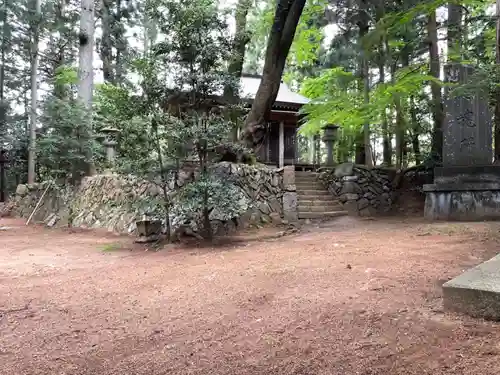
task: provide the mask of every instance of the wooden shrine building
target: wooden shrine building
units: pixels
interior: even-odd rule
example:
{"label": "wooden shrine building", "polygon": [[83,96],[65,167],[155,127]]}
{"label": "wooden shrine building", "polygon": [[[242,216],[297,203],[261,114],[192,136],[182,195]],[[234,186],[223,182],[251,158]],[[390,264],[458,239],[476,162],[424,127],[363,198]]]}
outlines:
{"label": "wooden shrine building", "polygon": [[[284,82],[281,82],[279,90],[268,119],[267,120],[267,128],[264,142],[256,152],[257,159],[262,163],[281,167],[287,165],[297,165],[299,160],[298,143],[299,111],[301,107],[310,101],[303,96],[293,92]],[[243,74],[240,80],[240,100],[249,108],[252,104],[258,90],[261,80],[261,76],[257,75]],[[174,95],[165,102],[165,107],[172,113],[177,113],[182,110],[181,99]],[[211,98],[212,102],[209,106],[216,105],[220,96],[215,95]]]}
{"label": "wooden shrine building", "polygon": [[[257,157],[260,162],[281,167],[285,165],[296,165],[299,159],[298,146],[299,111],[301,107],[309,102],[307,98],[290,90],[290,88],[282,80],[276,100],[273,105],[267,124],[267,133],[263,144],[257,152]],[[240,91],[242,99],[251,105],[256,94],[261,80],[261,76],[255,75],[243,74],[241,78]]]}

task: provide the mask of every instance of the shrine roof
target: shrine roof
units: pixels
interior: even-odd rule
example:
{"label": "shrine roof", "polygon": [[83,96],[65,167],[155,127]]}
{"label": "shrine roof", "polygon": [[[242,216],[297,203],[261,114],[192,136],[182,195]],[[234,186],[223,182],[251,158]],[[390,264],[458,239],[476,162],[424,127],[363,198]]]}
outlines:
{"label": "shrine roof", "polygon": [[[272,107],[272,110],[279,111],[291,111],[297,114],[302,106],[310,102],[309,99],[299,94],[292,91],[287,84],[281,81],[277,97]],[[243,73],[240,79],[239,95],[241,100],[247,104],[247,106],[251,105],[257,93],[262,77],[259,75],[252,75]],[[174,93],[177,93],[168,98],[167,102],[183,101],[182,94],[170,87],[169,89]],[[215,103],[216,101],[223,96],[221,91],[210,96]],[[184,93],[189,91],[186,86],[186,90]]]}
{"label": "shrine roof", "polygon": [[[299,94],[292,91],[287,84],[281,81],[277,97],[273,107],[282,107],[286,108],[290,107],[294,108],[300,107],[305,104],[309,103],[309,99]],[[262,77],[258,75],[243,74],[240,83],[240,98],[252,101],[255,99]]]}

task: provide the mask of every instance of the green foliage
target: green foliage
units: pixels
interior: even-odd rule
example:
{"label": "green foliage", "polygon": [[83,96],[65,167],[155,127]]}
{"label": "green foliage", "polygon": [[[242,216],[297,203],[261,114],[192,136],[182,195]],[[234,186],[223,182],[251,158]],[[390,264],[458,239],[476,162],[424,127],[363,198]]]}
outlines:
{"label": "green foliage", "polygon": [[151,122],[144,107],[146,103],[141,97],[134,95],[126,88],[117,86],[110,84],[104,84],[96,86],[94,101],[94,110],[96,129],[98,133],[102,128],[111,127],[120,130],[119,141],[117,145],[117,153],[118,157],[117,168],[123,172],[131,173],[137,170],[148,170],[154,162],[154,156],[152,153],[154,149],[154,145],[151,139],[151,130],[150,126]]}
{"label": "green foliage", "polygon": [[[296,31],[294,39],[287,60],[287,66],[288,80],[292,77],[297,69],[308,67],[317,60],[322,41],[324,36],[323,33],[325,9],[329,3],[324,0],[307,0],[298,25]],[[249,18],[249,29],[252,30],[252,37],[248,49],[246,65],[246,69],[256,73],[260,74],[261,70],[260,66],[263,61],[269,31],[273,22],[277,0],[266,0],[263,4],[259,3],[254,9]]]}
{"label": "green foliage", "polygon": [[311,78],[304,80],[301,93],[313,100],[310,103],[303,107],[302,111],[307,115],[307,121],[301,128],[301,132],[306,135],[311,135],[319,133],[322,127],[327,124],[341,124],[344,130],[348,130],[357,131],[365,120],[366,112],[361,94],[357,91],[357,81],[355,76],[351,73],[339,68],[324,70],[318,78]]}
{"label": "green foliage", "polygon": [[187,0],[180,2],[160,1],[151,0],[148,9],[149,13],[157,20],[161,30],[168,36],[165,41],[157,44],[154,48],[156,55],[171,67],[176,67],[168,72],[176,87],[189,91],[194,95],[207,95],[219,93],[230,76],[221,74],[221,70],[230,57],[231,45],[231,39],[227,37],[228,31],[224,15],[218,8],[218,2],[211,0]]}
{"label": "green foliage", "polygon": [[76,85],[78,82],[78,72],[76,68],[71,66],[63,65],[59,65],[55,70],[55,77],[54,81],[55,85]]}
{"label": "green foliage", "polygon": [[[358,89],[359,81],[355,75],[340,68],[325,69],[319,77],[306,79],[302,86],[302,94],[314,100],[303,107],[302,112],[307,115],[305,124],[301,127],[300,132],[305,135],[311,135],[320,133],[323,126],[327,124],[340,124],[342,128],[340,135],[340,144],[349,139],[352,148],[353,141],[361,131],[363,124],[381,124],[386,110],[392,108],[397,100],[406,103],[412,97],[420,94],[426,85],[431,81],[441,83],[432,76],[425,74],[425,66],[417,65],[400,69],[396,73],[396,78],[394,82],[380,83],[372,89],[369,103],[364,102],[363,94]],[[374,128],[373,131],[381,133],[381,129]]]}
{"label": "green foliage", "polygon": [[180,191],[179,199],[183,204],[176,206],[174,212],[176,217],[181,221],[185,222],[202,223],[200,214],[207,210],[210,220],[216,220],[227,221],[240,216],[251,206],[242,190],[212,172],[201,174],[198,178]]}
{"label": "green foliage", "polygon": [[295,37],[288,56],[288,62],[293,64],[298,68],[309,66],[317,60],[320,47],[324,36],[323,31],[323,18],[325,13],[325,9],[328,5],[328,1],[324,0],[308,0],[305,6],[298,25],[296,31]]}
{"label": "green foliage", "polygon": [[[220,95],[225,86],[232,83],[225,66],[230,54],[231,44],[224,15],[219,11],[217,2],[209,0],[185,0],[177,3],[164,0],[151,0],[146,3],[147,17],[157,25],[166,38],[152,47],[155,53],[133,61],[131,67],[139,78],[140,94],[131,93],[128,89],[108,84],[97,86],[95,101],[96,120],[100,128],[110,126],[120,129],[118,170],[131,172],[161,186],[164,192],[163,206],[167,224],[167,233],[170,234],[170,222],[174,212],[176,218],[190,222],[198,228],[203,228],[208,239],[212,236],[210,215],[214,208],[222,209],[232,219],[238,210],[232,197],[234,186],[227,181],[216,179],[209,171],[210,167],[219,157],[217,149],[228,144],[229,132],[234,124],[226,118],[224,111],[214,108],[208,98],[212,95]],[[197,179],[183,182],[182,186],[178,185],[178,177],[186,162],[196,163]],[[167,110],[170,104],[174,110]]]}
{"label": "green foliage", "polygon": [[2,137],[2,147],[8,150],[7,156],[9,161],[7,171],[7,192],[14,192],[18,184],[26,180],[27,174],[28,139],[26,129],[26,122],[23,116],[8,113],[6,122],[10,125],[7,131],[0,133]]}
{"label": "green foliage", "polygon": [[62,100],[55,97],[50,97],[45,101],[41,121],[44,125],[43,133],[39,135],[38,144],[38,160],[40,167],[39,173],[45,179],[77,182],[85,173],[84,165],[89,161],[87,156],[97,152],[100,148],[96,141],[92,138],[88,123],[85,119],[87,115],[85,108],[75,101]]}
{"label": "green foliage", "polygon": [[420,64],[413,66],[405,67],[398,70],[395,75],[395,79],[393,83],[388,83],[378,84],[373,91],[373,93],[367,111],[372,113],[375,112],[379,113],[385,108],[387,108],[394,104],[397,97],[402,101],[407,101],[412,96],[420,94],[420,93],[429,82],[435,82],[442,85],[442,82],[434,77],[427,74],[426,73],[427,66]]}
{"label": "green foliage", "polygon": [[122,244],[120,243],[108,243],[100,246],[100,250],[103,252],[111,252],[118,251],[122,249]]}

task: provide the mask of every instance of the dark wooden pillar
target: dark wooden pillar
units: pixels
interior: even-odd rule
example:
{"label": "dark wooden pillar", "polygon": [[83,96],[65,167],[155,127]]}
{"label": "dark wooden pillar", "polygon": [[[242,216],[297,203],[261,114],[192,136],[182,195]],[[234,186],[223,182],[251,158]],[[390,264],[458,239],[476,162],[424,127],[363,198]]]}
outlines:
{"label": "dark wooden pillar", "polygon": [[6,178],[6,165],[8,161],[7,158],[7,151],[2,149],[1,151],[0,149],[0,202],[5,202],[7,198],[6,187],[7,183]]}

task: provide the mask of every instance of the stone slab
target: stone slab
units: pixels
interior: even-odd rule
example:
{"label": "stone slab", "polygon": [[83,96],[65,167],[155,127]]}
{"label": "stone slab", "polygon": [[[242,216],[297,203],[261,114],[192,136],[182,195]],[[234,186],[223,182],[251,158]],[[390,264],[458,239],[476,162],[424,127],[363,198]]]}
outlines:
{"label": "stone slab", "polygon": [[474,182],[487,183],[500,183],[500,165],[486,165],[482,166],[461,166],[439,167],[434,168],[434,183],[437,184],[462,183],[470,183]]}
{"label": "stone slab", "polygon": [[283,216],[286,221],[291,222],[296,222],[298,219],[298,201],[296,192],[285,192],[283,195]]}
{"label": "stone slab", "polygon": [[459,192],[470,191],[500,191],[500,182],[498,183],[445,183],[423,184],[423,192],[451,192],[455,191]]}
{"label": "stone slab", "polygon": [[491,259],[467,271],[453,279],[443,284],[443,301],[445,310],[457,312],[466,314],[476,318],[482,318],[492,320],[500,320],[500,254]]}
{"label": "stone slab", "polygon": [[427,191],[424,209],[424,217],[428,220],[472,221],[495,220],[500,220],[500,190],[493,191],[489,190],[469,191],[458,191]]}
{"label": "stone slab", "polygon": [[295,185],[295,170],[293,165],[291,166],[285,166],[283,169],[283,184],[285,188],[291,185]]}

